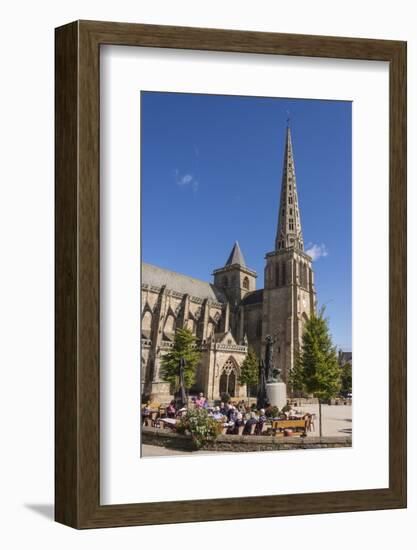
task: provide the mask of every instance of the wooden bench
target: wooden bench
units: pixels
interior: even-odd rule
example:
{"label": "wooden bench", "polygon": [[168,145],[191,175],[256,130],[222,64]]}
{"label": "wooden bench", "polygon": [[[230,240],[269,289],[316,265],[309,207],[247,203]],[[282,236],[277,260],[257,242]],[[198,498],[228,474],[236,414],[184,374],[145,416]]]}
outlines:
{"label": "wooden bench", "polygon": [[302,436],[306,436],[307,434],[308,418],[302,418],[304,419],[289,420],[291,419],[285,420],[272,420],[271,423],[272,430],[274,435],[286,429],[297,430],[301,429]]}

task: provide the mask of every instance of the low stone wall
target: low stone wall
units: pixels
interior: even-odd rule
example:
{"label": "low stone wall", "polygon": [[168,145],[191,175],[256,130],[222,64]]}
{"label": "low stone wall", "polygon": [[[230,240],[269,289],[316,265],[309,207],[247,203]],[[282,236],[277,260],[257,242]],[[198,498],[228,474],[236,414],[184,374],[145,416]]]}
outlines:
{"label": "low stone wall", "polygon": [[[270,451],[319,448],[327,448],[350,447],[352,444],[351,437],[344,436],[338,437],[316,437],[308,436],[304,437],[294,436],[285,437],[248,435],[244,436],[234,435],[219,435],[215,440],[207,442],[201,449],[216,452],[249,452]],[[191,436],[180,434],[160,428],[143,427],[142,430],[142,443],[150,445],[161,446],[178,450],[191,451],[196,450]]]}

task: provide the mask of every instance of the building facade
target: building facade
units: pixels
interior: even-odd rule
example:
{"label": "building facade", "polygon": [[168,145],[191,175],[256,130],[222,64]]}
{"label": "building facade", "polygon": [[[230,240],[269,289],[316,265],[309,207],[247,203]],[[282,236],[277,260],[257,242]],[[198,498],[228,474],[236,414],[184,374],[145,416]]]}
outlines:
{"label": "building facade", "polygon": [[300,213],[298,201],[291,131],[287,126],[275,249],[265,255],[264,289],[256,289],[256,272],[247,266],[238,243],[236,241],[224,266],[213,271],[213,284],[145,263],[142,264],[141,384],[144,397],[166,402],[171,396],[170,385],[161,379],[161,359],[173,345],[175,331],[185,326],[195,334],[201,353],[201,360],[198,366],[195,391],[203,391],[209,399],[219,399],[223,392],[238,398],[246,396],[246,386],[239,384],[240,370],[250,345],[259,357],[263,356],[265,337],[270,334],[274,340],[274,365],[281,369],[283,380],[287,381],[301,343],[304,323],[316,309],[316,296],[311,257],[304,252]]}

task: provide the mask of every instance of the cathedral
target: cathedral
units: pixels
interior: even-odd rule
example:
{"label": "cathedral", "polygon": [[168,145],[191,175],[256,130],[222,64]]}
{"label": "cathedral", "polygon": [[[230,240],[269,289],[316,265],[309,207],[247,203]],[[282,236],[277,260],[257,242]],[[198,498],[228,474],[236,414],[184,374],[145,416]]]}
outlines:
{"label": "cathedral", "polygon": [[311,257],[304,250],[290,126],[286,130],[286,137],[275,247],[273,251],[265,254],[264,289],[256,289],[256,272],[247,266],[239,244],[235,243],[224,266],[214,270],[212,283],[207,282],[142,262],[141,279],[141,390],[144,397],[165,403],[172,397],[170,385],[162,380],[160,375],[161,359],[173,345],[176,328],[188,327],[196,336],[201,356],[197,371],[195,391],[202,391],[211,400],[219,399],[223,392],[235,398],[244,398],[247,394],[246,386],[239,383],[240,369],[250,346],[259,357],[263,356],[266,336],[272,335],[274,343],[274,366],[281,369],[283,380],[287,381],[301,343],[304,323],[316,309],[316,297]]}

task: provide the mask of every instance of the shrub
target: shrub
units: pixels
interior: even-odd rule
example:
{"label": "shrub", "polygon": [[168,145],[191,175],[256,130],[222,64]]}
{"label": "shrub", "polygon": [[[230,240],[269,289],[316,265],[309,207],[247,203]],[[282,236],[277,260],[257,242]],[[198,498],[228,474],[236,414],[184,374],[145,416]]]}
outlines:
{"label": "shrub", "polygon": [[177,427],[177,431],[180,433],[184,433],[188,432],[190,433],[197,448],[199,448],[207,441],[213,438],[215,438],[221,433],[221,424],[209,416],[206,409],[193,409],[188,411],[184,417],[180,421]]}
{"label": "shrub", "polygon": [[265,414],[267,417],[274,418],[278,417],[279,413],[279,408],[275,406],[271,406],[273,407],[268,407],[265,412]]}

